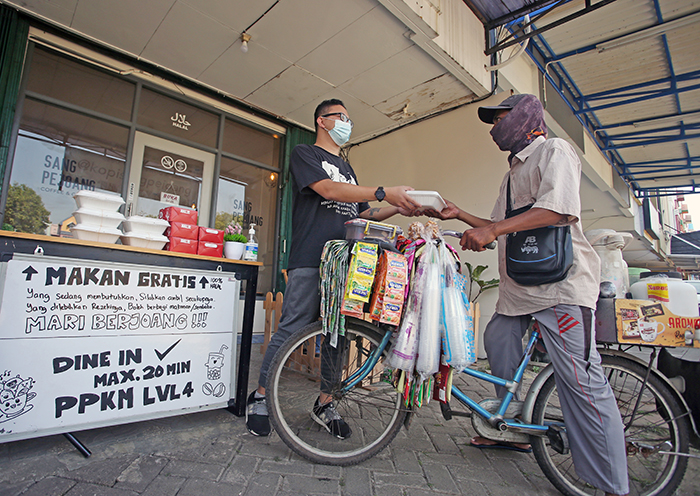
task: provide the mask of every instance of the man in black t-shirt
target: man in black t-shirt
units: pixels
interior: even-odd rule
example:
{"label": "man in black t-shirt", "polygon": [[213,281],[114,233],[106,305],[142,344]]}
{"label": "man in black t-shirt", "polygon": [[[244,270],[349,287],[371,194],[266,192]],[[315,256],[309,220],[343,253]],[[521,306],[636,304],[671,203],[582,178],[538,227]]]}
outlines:
{"label": "man in black t-shirt", "polygon": [[[246,411],[246,427],[255,436],[267,436],[271,430],[264,396],[268,369],[274,355],[282,343],[295,331],[318,320],[320,307],[319,280],[319,267],[323,247],[328,240],[345,238],[344,222],[359,217],[370,220],[382,221],[396,214],[411,215],[420,206],[406,192],[414,188],[403,186],[379,188],[359,186],[352,167],[339,156],[340,149],[349,139],[353,124],[342,101],[334,99],[320,103],[315,111],[316,141],[314,145],[297,145],[292,152],[290,164],[293,193],[292,224],[292,240],[288,266],[288,280],[279,327],[269,343],[261,366],[258,389],[249,395]],[[322,378],[320,395],[312,409],[312,418],[340,440],[350,436],[351,429],[334,408],[328,385]],[[367,201],[386,201],[392,206],[371,209]]]}

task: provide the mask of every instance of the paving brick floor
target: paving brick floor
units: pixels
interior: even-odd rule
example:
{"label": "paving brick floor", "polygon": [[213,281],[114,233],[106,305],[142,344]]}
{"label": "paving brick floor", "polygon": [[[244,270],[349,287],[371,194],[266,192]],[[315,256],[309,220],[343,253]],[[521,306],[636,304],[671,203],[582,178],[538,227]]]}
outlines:
{"label": "paving brick floor", "polygon": [[[0,444],[0,496],[30,495],[103,496],[142,495],[146,496],[325,495],[354,496],[501,495],[505,496],[552,495],[559,494],[543,476],[532,455],[506,451],[479,450],[467,446],[473,433],[469,419],[458,418],[445,422],[436,403],[420,410],[408,432],[403,430],[389,448],[374,458],[354,467],[342,468],[312,464],[293,454],[274,434],[267,438],[257,438],[247,433],[243,418],[238,418],[224,410],[210,411],[75,433],[93,452],[87,460],[61,436],[51,436],[29,440]],[[678,495],[700,495],[700,460],[692,459]],[[491,391],[479,384],[472,384],[469,391],[476,396],[489,396]],[[251,370],[257,372],[261,358],[255,345]],[[250,387],[254,384],[258,374],[252,373]]]}

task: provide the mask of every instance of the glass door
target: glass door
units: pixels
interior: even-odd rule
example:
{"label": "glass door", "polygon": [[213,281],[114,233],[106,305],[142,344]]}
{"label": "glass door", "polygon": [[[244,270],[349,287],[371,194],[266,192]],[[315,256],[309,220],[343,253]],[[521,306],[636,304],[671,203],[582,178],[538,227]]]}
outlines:
{"label": "glass door", "polygon": [[170,206],[179,206],[196,209],[198,213],[198,225],[208,226],[211,203],[215,158],[214,154],[144,133],[136,132],[132,157],[126,208],[127,216],[132,215],[151,217],[157,217],[160,209]]}

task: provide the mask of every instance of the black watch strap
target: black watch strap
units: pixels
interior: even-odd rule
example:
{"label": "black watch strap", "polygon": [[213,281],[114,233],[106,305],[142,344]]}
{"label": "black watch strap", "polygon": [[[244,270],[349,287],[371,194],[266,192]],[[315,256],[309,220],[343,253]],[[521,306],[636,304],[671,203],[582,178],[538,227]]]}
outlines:
{"label": "black watch strap", "polygon": [[382,201],[384,200],[386,195],[383,187],[381,186],[377,188],[377,189],[375,192],[375,196],[377,200],[381,202]]}

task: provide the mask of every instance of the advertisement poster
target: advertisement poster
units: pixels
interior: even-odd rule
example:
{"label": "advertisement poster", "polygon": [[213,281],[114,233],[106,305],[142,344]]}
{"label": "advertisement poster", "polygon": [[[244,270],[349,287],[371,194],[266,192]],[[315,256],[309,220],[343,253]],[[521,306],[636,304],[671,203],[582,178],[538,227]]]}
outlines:
{"label": "advertisement poster", "polygon": [[8,262],[1,264],[0,361],[0,442],[179,414],[191,410],[225,407],[235,394],[234,378],[236,337],[234,326],[240,283],[231,273],[25,255],[17,255]]}
{"label": "advertisement poster", "polygon": [[618,342],[628,344],[641,344],[674,347],[700,347],[700,343],[692,338],[692,344],[686,344],[686,331],[691,331],[694,335],[696,327],[700,325],[700,317],[681,317],[670,312],[664,303],[648,300],[615,299],[615,308],[617,326]]}

